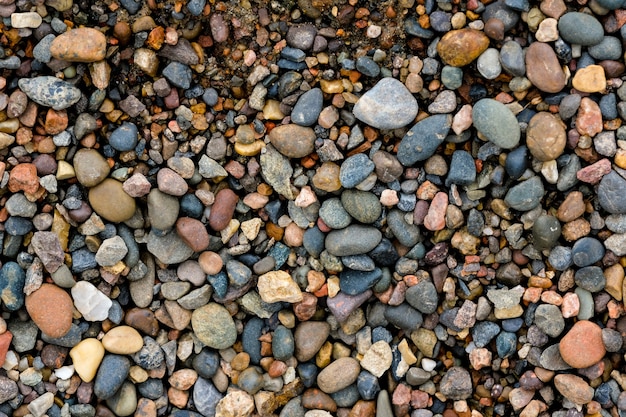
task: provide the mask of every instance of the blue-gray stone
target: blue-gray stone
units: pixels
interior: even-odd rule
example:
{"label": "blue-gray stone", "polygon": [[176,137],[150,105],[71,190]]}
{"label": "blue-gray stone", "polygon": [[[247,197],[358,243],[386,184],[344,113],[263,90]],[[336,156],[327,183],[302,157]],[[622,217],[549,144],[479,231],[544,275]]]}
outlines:
{"label": "blue-gray stone", "polygon": [[380,73],[380,68],[376,62],[372,59],[366,56],[362,56],[356,59],[356,69],[360,72],[366,76],[371,77],[377,77]]}
{"label": "blue-gray stone", "polygon": [[405,19],[404,25],[404,29],[407,34],[411,36],[416,36],[414,37],[429,39],[433,37],[434,33],[430,30],[424,29],[416,19],[415,17],[411,16]]}
{"label": "blue-gray stone", "polygon": [[387,222],[389,227],[394,235],[402,245],[411,248],[421,240],[421,235],[419,226],[407,223],[405,217],[405,213],[399,210],[391,210],[387,217]]}
{"label": "blue-gray stone", "polygon": [[294,353],[295,346],[295,342],[293,334],[291,330],[281,325],[279,325],[274,331],[272,339],[272,352],[274,357],[278,360],[285,361],[292,357]]}
{"label": "blue-gray stone", "polygon": [[615,10],[623,7],[624,5],[624,0],[597,0],[598,4],[604,8],[610,10]]}
{"label": "blue-gray stone", "polygon": [[576,285],[588,291],[593,293],[598,292],[604,289],[606,284],[606,279],[603,272],[601,268],[597,266],[586,266],[576,271],[574,278]]}
{"label": "blue-gray stone", "polygon": [[188,66],[176,61],[173,61],[163,69],[162,73],[165,78],[173,85],[180,88],[187,89],[191,86],[192,74],[191,70]]}
{"label": "blue-gray stone", "polygon": [[584,237],[575,242],[572,248],[572,256],[574,264],[579,267],[589,266],[601,260],[605,253],[604,245],[598,240],[592,237]]}
{"label": "blue-gray stone", "polygon": [[[559,173],[559,177],[557,183],[557,188],[559,191],[563,191],[567,190],[572,187],[578,183],[577,174],[581,167],[581,162],[577,155],[573,154],[569,154],[569,159],[566,164],[563,168]],[[600,198],[600,196],[599,200],[602,205]]]}
{"label": "blue-gray stone", "polygon": [[359,375],[357,379],[357,385],[358,391],[362,399],[369,401],[375,399],[380,389],[381,389],[378,380],[379,379],[369,372],[364,370]]}
{"label": "blue-gray stone", "polygon": [[27,234],[32,231],[33,227],[33,223],[27,218],[11,216],[6,221],[4,225],[5,230],[9,235],[16,236],[23,236]]}
{"label": "blue-gray stone", "polygon": [[21,66],[21,62],[20,58],[14,55],[14,56],[9,57],[4,59],[0,59],[0,69],[17,69]]}
{"label": "blue-gray stone", "polygon": [[202,13],[206,4],[206,0],[189,0],[187,3],[187,8],[192,15],[195,16],[200,16]]}
{"label": "blue-gray stone", "polygon": [[220,358],[216,351],[214,351],[208,348],[204,348],[200,353],[193,358],[192,362],[192,366],[195,371],[202,377],[207,379],[211,379],[215,374],[219,368],[220,364]]}
{"label": "blue-gray stone", "polygon": [[374,171],[375,167],[374,162],[370,160],[366,154],[362,153],[359,153],[347,158],[342,164],[340,168],[339,178],[341,183],[344,188],[353,188],[363,181]]}
{"label": "blue-gray stone", "polygon": [[450,186],[451,184],[464,185],[468,185],[472,183],[476,180],[476,167],[474,159],[471,154],[463,150],[458,150],[453,153],[447,178],[445,182],[446,186]]}
{"label": "blue-gray stone", "polygon": [[360,225],[350,225],[344,229],[331,231],[326,237],[325,242],[326,249],[331,255],[338,256],[344,256],[364,254],[375,248],[382,239],[382,233],[375,227]]}
{"label": "blue-gray stone", "polygon": [[212,275],[207,275],[207,279],[213,288],[218,298],[222,298],[225,297],[228,289],[228,277],[224,271],[220,271],[218,274]]}
{"label": "blue-gray stone", "polygon": [[229,285],[238,288],[245,286],[249,281],[252,276],[252,271],[247,266],[240,262],[236,260],[228,260],[226,263],[226,272],[229,279]]}
{"label": "blue-gray stone", "polygon": [[193,403],[197,410],[204,416],[214,416],[215,414],[217,405],[224,395],[214,386],[212,382],[202,378],[198,378],[193,387]]}
{"label": "blue-gray stone", "polygon": [[500,61],[503,69],[507,72],[514,76],[520,77],[524,76],[526,71],[523,51],[521,46],[518,42],[512,41],[506,41],[503,45],[500,51]]}
{"label": "blue-gray stone", "polygon": [[404,303],[398,306],[387,306],[384,313],[384,318],[392,324],[401,329],[411,331],[421,326],[423,322],[423,316],[419,311],[407,304]]}
{"label": "blue-gray stone", "polygon": [[503,320],[502,323],[502,327],[505,332],[510,332],[514,333],[518,331],[521,327],[523,324],[523,319],[518,317],[519,318],[507,319]]}
{"label": "blue-gray stone", "polygon": [[331,198],[324,201],[321,206],[319,212],[319,216],[330,229],[342,229],[346,227],[351,223],[352,219],[349,213],[345,209],[339,198]]}
{"label": "blue-gray stone", "polygon": [[375,263],[381,266],[393,266],[399,258],[399,255],[396,249],[393,245],[389,239],[383,238],[380,242],[368,255],[373,259]]}
{"label": "blue-gray stone", "polygon": [[324,244],[325,234],[316,226],[306,230],[303,237],[303,246],[309,254],[314,258],[319,258],[320,254],[324,249]]}
{"label": "blue-gray stone", "polygon": [[436,10],[430,14],[430,22],[431,28],[438,32],[447,32],[452,29],[451,18],[452,17],[451,13],[444,12],[439,10]]}
{"label": "blue-gray stone", "polygon": [[504,25],[504,31],[507,32],[512,29],[516,25],[519,20],[520,13],[506,5],[505,0],[499,0],[499,1],[489,4],[485,9],[482,15],[482,19],[486,22],[490,19],[497,19],[501,21]]}
{"label": "blue-gray stone", "polygon": [[302,381],[303,385],[308,388],[312,386],[316,382],[316,378],[318,373],[318,369],[314,362],[307,362],[305,363],[300,363],[297,367],[297,372]]}
{"label": "blue-gray stone", "polygon": [[90,269],[96,268],[98,265],[95,258],[95,253],[90,252],[87,248],[82,248],[72,252],[72,265],[71,269],[73,273],[80,273]]}
{"label": "blue-gray stone", "polygon": [[132,355],[133,361],[144,369],[149,370],[156,369],[163,365],[165,358],[164,353],[159,344],[152,338],[148,336],[143,337],[144,344],[142,349]]}
{"label": "blue-gray stone", "polygon": [[140,9],[142,5],[142,2],[137,0],[120,0],[120,2],[125,9],[132,15],[136,14]]}
{"label": "blue-gray stone", "polygon": [[382,277],[382,269],[377,268],[372,271],[359,271],[347,269],[340,273],[340,288],[342,292],[351,295],[358,295],[373,287]]}
{"label": "blue-gray stone", "polygon": [[397,157],[400,163],[405,166],[411,166],[417,162],[426,160],[433,155],[437,148],[445,139],[452,125],[452,116],[443,114],[437,114],[426,118],[415,124],[406,134],[401,141],[398,148]]}
{"label": "blue-gray stone", "polygon": [[568,12],[559,18],[558,25],[559,35],[566,41],[572,44],[577,44],[585,46],[590,46],[599,44],[604,39],[604,30],[601,23],[593,16],[589,14],[577,12]]}
{"label": "blue-gray stone", "polygon": [[521,12],[528,12],[530,9],[530,5],[528,0],[505,0],[505,4],[510,8]]}
{"label": "blue-gray stone", "polygon": [[0,298],[5,306],[10,311],[15,311],[21,308],[24,303],[24,288],[26,277],[25,271],[15,262],[9,261],[4,264],[0,270]]}
{"label": "blue-gray stone", "polygon": [[138,129],[136,125],[132,123],[128,122],[124,122],[122,125],[115,129],[111,134],[109,138],[109,144],[116,150],[121,152],[133,150],[137,144],[138,138]]}
{"label": "blue-gray stone", "polygon": [[50,62],[52,58],[50,50],[50,46],[52,42],[55,38],[55,34],[48,34],[40,40],[37,44],[33,49],[33,55],[35,59],[41,62],[46,63]]}
{"label": "blue-gray stone", "polygon": [[438,303],[438,296],[437,291],[433,283],[429,281],[422,281],[417,284],[408,288],[405,295],[406,300],[412,307],[425,314],[431,314],[436,311]]}
{"label": "blue-gray stone", "polygon": [[481,212],[475,209],[471,209],[468,215],[467,220],[467,224],[468,232],[474,236],[478,237],[482,236],[483,230],[485,226],[485,221],[483,216]]}
{"label": "blue-gray stone", "polygon": [[306,53],[300,49],[287,46],[282,49],[280,53],[281,57],[293,62],[299,63],[304,61],[306,57]]}
{"label": "blue-gray stone", "polygon": [[268,255],[275,259],[275,265],[274,269],[277,270],[283,266],[287,260],[291,252],[290,248],[281,242],[276,242],[271,248],[268,252]]}
{"label": "blue-gray stone", "polygon": [[521,146],[516,148],[509,153],[506,158],[505,164],[505,168],[507,173],[512,179],[516,179],[520,178],[528,167],[528,148],[525,146]]}
{"label": "blue-gray stone", "polygon": [[128,252],[124,258],[124,262],[130,269],[138,264],[140,256],[140,252],[139,247],[135,239],[133,233],[127,226],[123,224],[119,224],[117,228],[118,230],[118,234],[122,239],[126,245]]}
{"label": "blue-gray stone", "polygon": [[99,367],[94,381],[93,390],[97,398],[106,400],[114,395],[123,384],[129,373],[131,362],[126,356],[107,354],[103,359]]}
{"label": "blue-gray stone", "polygon": [[291,121],[296,124],[303,126],[310,126],[316,123],[323,106],[323,92],[318,88],[313,88],[300,96],[291,113]]}
{"label": "blue-gray stone", "polygon": [[209,106],[213,106],[217,103],[219,99],[219,95],[217,91],[213,88],[207,88],[204,92],[202,96],[202,100]]}
{"label": "blue-gray stone", "polygon": [[615,93],[608,93],[610,94],[603,95],[598,103],[601,111],[602,117],[606,120],[610,120],[617,119],[619,116],[617,105],[617,97]]}
{"label": "blue-gray stone", "polygon": [[598,60],[618,60],[622,55],[622,44],[620,39],[616,37],[610,36],[604,36],[601,42],[588,48],[588,53],[594,58]]}
{"label": "blue-gray stone", "polygon": [[516,147],[520,140],[521,133],[518,121],[513,113],[503,104],[493,99],[486,98],[478,101],[474,106],[472,112],[473,125],[477,130],[491,142],[504,149],[511,149]]}
{"label": "blue-gray stone", "polygon": [[512,208],[519,211],[528,211],[533,209],[539,205],[544,193],[544,188],[541,180],[538,176],[534,176],[529,179],[520,183],[509,189],[504,199],[507,204]]}
{"label": "blue-gray stone", "polygon": [[597,191],[598,200],[603,209],[612,214],[622,214],[626,213],[626,180],[613,170],[604,176],[600,182]]}
{"label": "blue-gray stone", "polygon": [[499,358],[506,358],[514,354],[517,350],[517,339],[515,333],[504,331],[497,336],[496,341],[496,348]]}
{"label": "blue-gray stone", "polygon": [[12,348],[18,353],[22,353],[33,349],[36,343],[37,337],[39,330],[35,323],[31,320],[23,322],[16,318],[8,321],[8,330],[14,335],[11,344]]}
{"label": "blue-gray stone", "polygon": [[352,407],[360,398],[360,393],[358,388],[356,384],[352,384],[347,387],[330,395],[335,402],[338,407]]}
{"label": "blue-gray stone", "polygon": [[463,78],[463,69],[446,65],[442,68],[441,73],[441,81],[447,89],[453,90],[457,89],[462,86]]}
{"label": "blue-gray stone", "polygon": [[264,324],[263,320],[257,317],[252,317],[244,326],[241,338],[243,350],[250,355],[250,363],[258,364],[262,358],[261,353],[261,343],[258,339],[261,337]]}
{"label": "blue-gray stone", "polygon": [[77,103],[81,97],[81,91],[69,83],[52,76],[40,76],[33,78],[23,78],[19,79],[18,84],[19,88],[33,101],[43,106],[50,107],[57,111],[65,109]]}
{"label": "blue-gray stone", "polygon": [[63,336],[59,338],[52,338],[48,336],[42,332],[41,337],[44,342],[64,347],[71,348],[77,345],[82,339],[82,332],[79,326],[72,324],[68,333]]}
{"label": "blue-gray stone", "polygon": [[389,344],[391,343],[393,339],[393,335],[389,330],[384,327],[378,326],[373,329],[371,338],[372,340],[372,344],[373,344],[379,341],[384,341]]}
{"label": "blue-gray stone", "polygon": [[376,267],[376,265],[372,258],[366,255],[354,255],[350,256],[345,256],[341,258],[342,264],[346,267],[353,270],[362,271],[373,271]]}
{"label": "blue-gray stone", "polygon": [[471,330],[473,340],[476,347],[480,348],[484,347],[495,337],[500,333],[500,327],[495,323],[487,321],[477,323]]}
{"label": "blue-gray stone", "polygon": [[374,87],[369,90],[358,100],[353,109],[353,114],[356,118],[373,127],[380,129],[394,129],[406,126],[413,121],[418,111],[418,104],[415,98],[401,81],[389,77],[380,80]]}
{"label": "blue-gray stone", "polygon": [[549,263],[555,270],[560,271],[564,271],[572,265],[573,263],[571,248],[562,246],[557,246],[552,249],[548,258]]}

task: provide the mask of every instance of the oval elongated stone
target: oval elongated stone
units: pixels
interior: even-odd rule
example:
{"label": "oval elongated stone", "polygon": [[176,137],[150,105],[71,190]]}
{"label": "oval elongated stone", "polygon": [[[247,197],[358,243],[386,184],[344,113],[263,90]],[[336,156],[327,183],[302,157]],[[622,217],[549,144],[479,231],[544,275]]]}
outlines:
{"label": "oval elongated stone", "polygon": [[211,228],[218,232],[226,228],[226,227],[232,218],[234,213],[236,204],[239,198],[231,189],[223,189],[217,193],[213,206],[212,206],[208,221]]}
{"label": "oval elongated stone", "polygon": [[63,61],[74,62],[96,62],[104,59],[106,55],[106,48],[107,44],[106,37],[103,33],[96,29],[92,28],[77,28],[68,31],[56,37],[52,42],[50,46],[50,52],[53,57]]}
{"label": "oval elongated stone", "polygon": [[102,217],[112,222],[122,222],[131,218],[135,213],[136,208],[135,199],[128,195],[123,189],[122,183],[110,178],[108,178],[89,190],[89,202],[96,213]]}
{"label": "oval elongated stone", "polygon": [[424,161],[433,155],[437,148],[446,138],[452,125],[453,120],[451,115],[438,114],[426,118],[415,124],[405,135],[400,143],[398,150],[397,157],[401,164],[408,166],[412,165],[419,161]]}
{"label": "oval elongated stone", "polygon": [[482,99],[475,104],[472,110],[473,125],[477,130],[491,142],[500,147],[506,149],[511,149],[518,145],[521,134],[519,124],[513,113],[503,104],[493,99]]}
{"label": "oval elongated stone", "polygon": [[437,51],[442,60],[447,64],[454,67],[462,67],[468,65],[480,56],[489,46],[489,38],[482,32],[471,29],[459,29],[448,32],[442,37],[437,46]]}
{"label": "oval elongated stone", "polygon": [[554,384],[559,393],[575,404],[588,404],[593,398],[594,390],[585,380],[578,376],[570,374],[561,374],[554,377]]}
{"label": "oval elongated stone", "polygon": [[526,76],[536,87],[545,92],[550,93],[556,93],[560,91],[565,87],[566,77],[562,69],[555,52],[547,43],[534,42],[527,48],[525,57],[526,69]]}
{"label": "oval elongated stone", "polygon": [[40,76],[35,78],[23,78],[19,79],[18,84],[19,88],[32,100],[40,105],[50,107],[56,110],[63,110],[73,105],[79,101],[81,97],[81,91],[77,88],[67,82],[52,76]]}
{"label": "oval elongated stone", "polygon": [[192,313],[191,323],[195,334],[201,342],[210,347],[216,349],[225,349],[231,346],[235,343],[237,336],[237,332],[234,321],[226,308],[216,303],[210,303],[196,310]]}
{"label": "oval elongated stone", "polygon": [[25,304],[27,310],[31,318],[43,333],[52,338],[59,338],[65,336],[70,330],[72,323],[73,303],[71,297],[67,292],[53,284],[43,283],[40,288],[26,297]]}
{"label": "oval elongated stone", "polygon": [[315,132],[311,128],[297,125],[297,124],[279,125],[270,131],[269,138],[271,143],[280,153],[289,158],[301,158],[313,152],[316,138]]}
{"label": "oval elongated stone", "polygon": [[593,16],[589,14],[577,12],[569,12],[560,17],[558,24],[559,34],[564,40],[570,43],[582,45],[586,46],[599,44],[603,40],[604,34],[604,30],[601,23]]}
{"label": "oval elongated stone", "polygon": [[94,338],[88,338],[81,341],[70,350],[69,354],[71,358],[76,372],[84,382],[88,383],[93,380],[105,354],[105,350],[101,342]]}
{"label": "oval elongated stone", "polygon": [[325,240],[325,245],[328,252],[333,255],[338,256],[344,256],[357,255],[369,252],[375,248],[382,239],[382,234],[377,228],[360,225],[350,225],[344,229],[331,231],[327,236]]}
{"label": "oval elongated stone", "polygon": [[418,111],[418,105],[417,101],[403,83],[393,78],[389,77],[381,80],[361,97],[354,106],[353,113],[356,118],[369,125],[379,129],[395,129],[405,126],[413,121]]}
{"label": "oval elongated stone", "polygon": [[543,162],[553,160],[557,158],[563,153],[566,143],[566,138],[565,125],[559,118],[548,112],[540,112],[531,118],[527,128],[526,137],[528,148],[534,157]]}
{"label": "oval elongated stone", "polygon": [[331,394],[343,389],[355,382],[360,371],[360,364],[356,359],[349,357],[342,357],[333,362],[321,371],[317,379],[317,383],[320,389],[325,392]]}
{"label": "oval elongated stone", "polygon": [[132,327],[128,326],[119,326],[110,330],[106,333],[101,342],[104,348],[111,353],[124,355],[136,353],[143,348],[143,339],[139,332]]}
{"label": "oval elongated stone", "polygon": [[603,209],[612,214],[621,214],[626,213],[626,179],[622,178],[618,173],[612,170],[609,174],[604,175],[598,187],[598,200]]}

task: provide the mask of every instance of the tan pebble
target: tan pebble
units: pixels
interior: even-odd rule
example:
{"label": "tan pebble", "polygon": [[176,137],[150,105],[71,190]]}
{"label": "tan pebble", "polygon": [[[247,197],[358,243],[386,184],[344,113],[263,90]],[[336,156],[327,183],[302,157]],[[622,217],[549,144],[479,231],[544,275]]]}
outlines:
{"label": "tan pebble", "polygon": [[565,126],[561,120],[552,114],[547,112],[540,112],[531,118],[527,130],[527,145],[532,155],[540,161],[544,162],[553,160],[557,158],[563,153],[566,143],[566,137]]}
{"label": "tan pebble", "polygon": [[102,339],[101,342],[104,348],[111,353],[124,355],[136,353],[143,348],[143,341],[142,337],[137,330],[129,326],[119,326],[109,330]]}
{"label": "tan pebble", "polygon": [[106,54],[106,49],[107,43],[105,35],[97,29],[89,28],[77,28],[68,31],[56,37],[50,45],[50,52],[53,57],[63,61],[76,62],[93,62],[103,60]]}
{"label": "tan pebble", "polygon": [[257,287],[261,298],[264,302],[271,303],[280,301],[293,303],[302,301],[302,293],[296,282],[293,279],[290,274],[285,271],[280,270],[276,271],[272,271],[262,275],[258,278]]}
{"label": "tan pebble", "polygon": [[76,372],[84,382],[91,382],[95,376],[98,368],[104,356],[105,350],[101,342],[93,338],[89,338],[83,340],[80,342],[70,350],[69,354],[71,358]]}
{"label": "tan pebble", "polygon": [[196,371],[192,369],[183,369],[175,371],[168,380],[171,386],[179,390],[185,391],[190,389],[195,383],[198,377],[198,375]]}
{"label": "tan pebble", "polygon": [[606,89],[607,84],[605,75],[604,68],[599,65],[589,65],[590,66],[577,70],[573,77],[572,84],[575,89],[582,92],[591,93],[600,92]]}
{"label": "tan pebble", "polygon": [[471,29],[460,29],[448,32],[442,37],[437,46],[437,51],[444,62],[449,65],[457,67],[461,67],[469,64],[481,55],[489,46],[489,39],[485,34],[479,31]]}
{"label": "tan pebble", "polygon": [[558,392],[562,394],[566,398],[572,402],[580,405],[589,403],[593,399],[594,389],[581,378],[575,375],[569,374],[562,374],[555,376],[554,381],[555,386]]}

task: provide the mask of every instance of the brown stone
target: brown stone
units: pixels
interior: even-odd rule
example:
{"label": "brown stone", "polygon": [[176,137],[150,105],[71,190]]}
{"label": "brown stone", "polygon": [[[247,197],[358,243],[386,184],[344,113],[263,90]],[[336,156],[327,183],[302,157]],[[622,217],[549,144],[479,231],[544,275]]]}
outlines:
{"label": "brown stone", "polygon": [[177,220],[176,225],[176,229],[177,233],[185,243],[195,252],[199,252],[207,248],[209,244],[209,235],[204,224],[199,220],[187,217],[182,217]]}
{"label": "brown stone", "polygon": [[208,219],[210,227],[214,230],[219,232],[227,227],[233,216],[237,202],[239,198],[231,189],[222,189],[217,194]]}
{"label": "brown stone", "polygon": [[135,214],[136,206],[135,199],[125,193],[120,182],[109,178],[89,190],[89,202],[96,213],[102,217],[112,222],[122,222],[128,220]]}
{"label": "brown stone", "polygon": [[555,376],[554,383],[557,390],[565,397],[575,404],[587,404],[593,399],[594,389],[581,378],[575,375],[569,374],[562,374]]}
{"label": "brown stone", "polygon": [[295,348],[295,356],[299,362],[305,362],[313,358],[317,353],[328,337],[330,331],[330,327],[328,323],[324,322],[307,321],[299,324],[294,332]]}
{"label": "brown stone", "polygon": [[68,31],[56,37],[50,45],[50,52],[53,57],[62,61],[75,62],[93,62],[103,60],[106,55],[106,48],[107,44],[106,37],[103,33],[96,29],[90,28],[76,28]]}
{"label": "brown stone", "polygon": [[49,109],[46,115],[45,125],[45,129],[46,133],[52,135],[56,135],[64,131],[68,126],[68,116],[66,110],[59,110]]}
{"label": "brown stone", "polygon": [[577,321],[567,334],[563,337],[559,343],[559,350],[564,361],[574,368],[587,368],[602,360],[606,352],[602,339],[602,331],[600,327],[594,323],[586,320]]}
{"label": "brown stone", "polygon": [[306,409],[316,409],[325,410],[331,412],[337,412],[337,406],[334,400],[327,394],[316,388],[310,388],[303,393],[302,398],[302,406]]}
{"label": "brown stone", "polygon": [[437,46],[437,51],[442,60],[448,65],[456,67],[461,67],[469,64],[479,57],[489,46],[489,38],[483,33],[479,31],[471,29],[460,29],[458,30],[453,30],[447,33],[442,37]]}
{"label": "brown stone", "polygon": [[218,253],[208,251],[204,251],[198,258],[198,262],[204,273],[208,275],[214,275],[220,272],[223,266],[223,261]]}
{"label": "brown stone", "polygon": [[585,211],[585,204],[583,200],[583,194],[579,191],[571,191],[567,196],[563,202],[559,207],[557,211],[557,217],[560,221],[565,222],[570,222],[583,215]]}
{"label": "brown stone", "polygon": [[566,138],[565,125],[559,118],[552,114],[547,112],[540,112],[531,118],[526,132],[527,140],[527,145],[532,155],[537,159],[543,162],[553,160],[557,158],[563,153],[566,143]]}
{"label": "brown stone", "polygon": [[347,417],[374,417],[376,414],[376,402],[372,401],[359,400],[352,408],[349,413]]}
{"label": "brown stone", "polygon": [[30,163],[23,163],[15,166],[10,172],[8,185],[9,191],[15,193],[21,191],[32,194],[36,193],[39,188],[39,179],[37,175],[37,170],[35,165]]}
{"label": "brown stone", "polygon": [[124,322],[128,325],[150,336],[154,337],[158,334],[159,328],[159,324],[153,312],[148,309],[136,308],[132,308],[125,313]]}
{"label": "brown stone", "polygon": [[555,93],[560,91],[564,88],[566,81],[566,77],[562,69],[555,52],[550,45],[545,43],[535,42],[528,47],[525,57],[526,69],[526,76],[536,87],[545,92],[550,93]]}
{"label": "brown stone", "polygon": [[0,335],[0,365],[1,367],[4,363],[6,359],[6,355],[8,352],[13,336],[13,335],[10,331],[6,331]]}
{"label": "brown stone", "polygon": [[289,158],[301,158],[313,152],[316,138],[315,132],[310,128],[293,124],[279,125],[270,131],[269,138],[271,143],[280,153]]}
{"label": "brown stone", "polygon": [[557,19],[567,11],[567,8],[563,0],[543,0],[540,5],[540,10],[546,15],[553,18]]}
{"label": "brown stone", "polygon": [[317,386],[324,392],[330,394],[337,392],[347,387],[356,381],[361,368],[359,363],[356,359],[349,357],[343,357],[334,361],[320,372],[317,378]]}
{"label": "brown stone", "polygon": [[67,292],[53,284],[44,283],[40,288],[26,297],[25,303],[26,309],[31,318],[40,329],[48,336],[54,338],[62,337],[67,334],[72,325],[73,303],[72,299]]}

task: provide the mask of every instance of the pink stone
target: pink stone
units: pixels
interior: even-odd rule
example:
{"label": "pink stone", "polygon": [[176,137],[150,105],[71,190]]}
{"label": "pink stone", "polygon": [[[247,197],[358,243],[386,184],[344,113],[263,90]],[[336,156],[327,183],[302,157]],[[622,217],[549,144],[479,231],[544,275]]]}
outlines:
{"label": "pink stone", "polygon": [[599,106],[594,101],[587,97],[583,97],[581,101],[576,121],[576,130],[582,135],[587,135],[592,137],[603,130],[602,119],[602,115]]}
{"label": "pink stone", "polygon": [[316,202],[317,200],[316,194],[312,190],[310,186],[304,186],[300,191],[299,195],[295,198],[295,205],[298,207],[305,208]]}
{"label": "pink stone", "polygon": [[411,406],[416,409],[423,409],[427,407],[429,402],[429,397],[428,393],[425,392],[420,390],[413,390],[411,394]]}
{"label": "pink stone", "polygon": [[399,200],[396,190],[386,189],[382,191],[380,199],[381,204],[387,207],[389,207],[394,206],[398,204]]}
{"label": "pink stone", "polygon": [[580,307],[580,302],[578,296],[572,292],[568,292],[563,297],[563,301],[561,307],[562,314],[564,318],[568,318],[573,317],[578,315]]}
{"label": "pink stone", "polygon": [[459,135],[469,128],[472,123],[472,106],[466,103],[453,118],[452,128],[455,134]]}
{"label": "pink stone", "polygon": [[392,405],[408,405],[411,400],[411,388],[401,382],[396,388],[393,393],[392,400]]}
{"label": "pink stone", "polygon": [[178,174],[170,168],[161,168],[157,175],[157,182],[159,190],[164,193],[175,196],[182,196],[186,193],[188,189],[188,185],[184,179]]}
{"label": "pink stone", "polygon": [[601,180],[603,176],[611,172],[611,163],[609,159],[605,158],[598,161],[591,165],[587,166],[583,168],[577,172],[577,177],[580,181],[592,184],[596,184]]}
{"label": "pink stone", "polygon": [[443,192],[438,192],[433,199],[428,210],[427,214],[424,218],[424,225],[428,230],[433,231],[441,230],[445,228],[445,217],[446,211],[448,204],[448,195]]}

